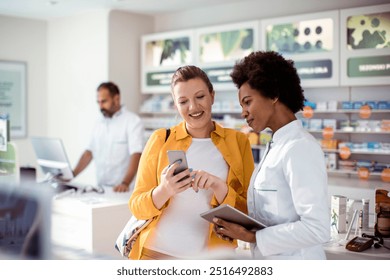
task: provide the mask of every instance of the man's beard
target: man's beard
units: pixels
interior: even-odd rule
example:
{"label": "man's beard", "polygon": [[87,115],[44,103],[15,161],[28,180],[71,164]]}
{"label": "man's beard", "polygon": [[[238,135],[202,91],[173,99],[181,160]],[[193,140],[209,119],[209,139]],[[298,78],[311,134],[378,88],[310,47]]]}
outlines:
{"label": "man's beard", "polygon": [[104,117],[108,117],[111,118],[112,116],[112,114],[108,111],[104,109],[102,109],[100,110]]}

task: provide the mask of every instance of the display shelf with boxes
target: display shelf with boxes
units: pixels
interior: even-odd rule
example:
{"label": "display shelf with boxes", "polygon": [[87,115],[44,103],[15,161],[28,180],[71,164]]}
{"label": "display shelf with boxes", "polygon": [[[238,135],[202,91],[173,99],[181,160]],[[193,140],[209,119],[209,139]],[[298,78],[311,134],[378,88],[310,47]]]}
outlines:
{"label": "display shelf with boxes", "polygon": [[390,169],[390,102],[386,100],[367,101],[365,100],[343,101],[330,100],[314,102],[306,101],[304,111],[297,113],[297,117],[301,120],[304,127],[319,141],[324,152],[329,176],[339,176],[358,177],[359,179],[388,180],[383,178],[383,171]]}

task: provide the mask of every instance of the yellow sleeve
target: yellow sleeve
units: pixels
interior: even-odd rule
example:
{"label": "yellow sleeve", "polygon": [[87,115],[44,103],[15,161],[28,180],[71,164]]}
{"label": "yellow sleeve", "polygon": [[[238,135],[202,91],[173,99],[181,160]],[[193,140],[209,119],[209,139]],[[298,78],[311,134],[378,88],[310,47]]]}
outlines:
{"label": "yellow sleeve", "polygon": [[[236,175],[240,177],[230,178],[227,183],[228,185],[228,192],[224,200],[221,204],[228,204],[232,206],[245,213],[247,213],[247,191],[254,168],[254,162],[251,147],[248,139],[245,135],[241,133],[237,133],[237,141],[239,152],[240,158],[237,157],[236,160],[241,160],[242,168],[241,167],[242,172]],[[215,205],[219,205],[214,197],[212,204]]]}
{"label": "yellow sleeve", "polygon": [[166,129],[159,129],[152,134],[146,144],[141,156],[137,173],[136,181],[134,190],[129,200],[129,207],[132,214],[138,219],[148,219],[161,214],[161,210],[156,208],[152,200],[152,192],[154,188],[158,186],[158,174],[159,155],[161,148],[165,143]]}

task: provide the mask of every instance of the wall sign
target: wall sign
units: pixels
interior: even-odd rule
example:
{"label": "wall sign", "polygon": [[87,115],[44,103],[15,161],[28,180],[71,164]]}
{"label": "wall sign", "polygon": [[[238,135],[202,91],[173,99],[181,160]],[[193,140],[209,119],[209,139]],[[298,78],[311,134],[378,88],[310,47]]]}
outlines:
{"label": "wall sign", "polygon": [[233,84],[230,75],[233,67],[236,61],[241,59],[248,55],[252,52],[258,50],[258,33],[259,21],[252,21],[233,24],[223,25],[205,28],[196,29],[196,37],[197,65],[207,73],[216,90],[236,90],[236,88]]}
{"label": "wall sign", "polygon": [[333,86],[337,86],[339,82],[339,78],[338,63],[339,59],[338,52],[338,11],[332,11],[328,12],[300,15],[270,19],[261,20],[262,49],[271,50],[281,53],[286,58],[293,60],[297,69],[303,87]]}
{"label": "wall sign", "polygon": [[390,74],[390,4],[359,8],[340,10],[340,24],[341,36],[340,43],[341,47],[340,51],[341,59],[341,85],[372,85],[389,84]]}
{"label": "wall sign", "polygon": [[299,61],[295,62],[295,66],[299,75],[302,80],[309,79],[322,79],[331,78],[332,76],[332,67],[333,69],[332,61],[329,59],[325,60],[319,60],[303,61]]}
{"label": "wall sign", "polygon": [[10,126],[10,139],[26,137],[27,132],[26,111],[26,64],[22,62],[0,61],[0,113],[4,114],[8,114]]}
{"label": "wall sign", "polygon": [[189,30],[183,30],[183,31],[160,33],[143,36],[141,44],[142,57],[141,62],[142,68],[141,89],[142,93],[170,93],[170,82],[173,74],[178,67],[194,63],[193,50],[193,31]]}

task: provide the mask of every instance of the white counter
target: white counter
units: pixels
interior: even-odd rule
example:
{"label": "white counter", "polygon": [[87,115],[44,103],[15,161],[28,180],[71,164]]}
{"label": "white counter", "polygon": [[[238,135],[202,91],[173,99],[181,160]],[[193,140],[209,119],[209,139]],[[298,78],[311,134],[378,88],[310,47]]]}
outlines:
{"label": "white counter", "polygon": [[[374,246],[368,249],[361,252],[356,252],[348,250],[345,248],[347,241],[344,240],[346,234],[340,234],[338,237],[339,242],[333,242],[326,245],[324,247],[326,254],[328,260],[390,260],[390,250],[382,247],[380,248],[374,248]],[[384,245],[390,248],[390,239],[384,239]],[[348,241],[353,239],[354,237],[352,234],[348,240]],[[373,235],[373,231],[370,231],[366,234]]]}
{"label": "white counter", "polygon": [[[104,194],[91,193],[81,194],[74,194],[53,200],[52,211],[52,241],[54,246],[71,249],[67,252],[80,252],[80,255],[95,257],[120,258],[119,253],[113,248],[118,235],[131,215],[128,207],[129,193],[114,193],[111,188],[106,188]],[[57,251],[57,258],[62,258],[62,256],[59,256]],[[63,258],[68,258],[66,255]]]}

